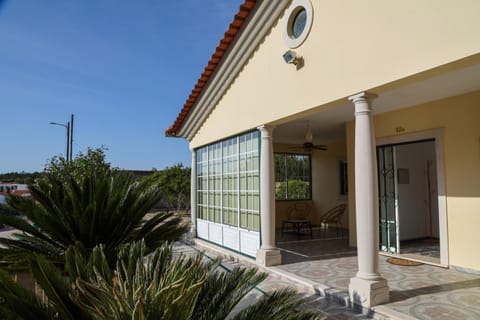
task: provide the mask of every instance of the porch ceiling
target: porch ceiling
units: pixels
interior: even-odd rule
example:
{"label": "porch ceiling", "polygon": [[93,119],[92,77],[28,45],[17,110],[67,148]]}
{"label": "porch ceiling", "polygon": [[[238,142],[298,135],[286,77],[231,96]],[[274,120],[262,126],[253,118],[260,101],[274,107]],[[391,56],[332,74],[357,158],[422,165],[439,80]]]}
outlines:
{"label": "porch ceiling", "polygon": [[[480,90],[480,64],[476,64],[468,67],[439,75],[423,80],[417,82],[388,89],[377,88],[368,91],[378,94],[378,98],[372,102],[374,114],[378,114],[409,107],[428,102]],[[299,144],[304,142],[307,122],[308,121],[313,132],[314,140],[314,144],[329,144],[345,140],[345,122],[354,121],[354,106],[345,99],[340,104],[335,107],[294,121],[286,122],[276,126],[274,133],[274,141],[277,143],[284,143]]]}

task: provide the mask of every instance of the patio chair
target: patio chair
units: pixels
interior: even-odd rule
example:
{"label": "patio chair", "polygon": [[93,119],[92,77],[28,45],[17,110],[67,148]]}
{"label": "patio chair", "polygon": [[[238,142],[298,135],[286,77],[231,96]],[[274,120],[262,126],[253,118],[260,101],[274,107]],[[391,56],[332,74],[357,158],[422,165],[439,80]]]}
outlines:
{"label": "patio chair", "polygon": [[311,208],[311,204],[307,203],[295,203],[287,208],[287,213],[288,219],[282,221],[282,234],[287,231],[287,226],[290,224],[294,232],[298,235],[302,234],[307,233],[312,237],[312,229],[311,222],[308,218],[310,213]]}
{"label": "patio chair", "polygon": [[343,232],[343,221],[342,223],[344,213],[347,206],[347,204],[340,204],[329,210],[323,214],[320,218],[320,222],[323,230],[323,235],[325,239],[326,237],[326,232],[330,225],[335,225],[337,237],[338,237],[339,229],[341,232],[342,239],[344,235]]}

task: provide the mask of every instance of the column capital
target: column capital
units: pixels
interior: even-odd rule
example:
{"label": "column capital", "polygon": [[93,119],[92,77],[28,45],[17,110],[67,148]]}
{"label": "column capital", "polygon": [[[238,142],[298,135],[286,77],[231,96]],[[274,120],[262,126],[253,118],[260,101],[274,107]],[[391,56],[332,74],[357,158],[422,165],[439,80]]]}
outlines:
{"label": "column capital", "polygon": [[378,95],[368,92],[362,92],[348,97],[348,100],[352,101],[353,103],[362,102],[369,102],[374,99],[378,97]]}
{"label": "column capital", "polygon": [[374,94],[367,92],[363,92],[349,97],[347,98],[352,101],[354,103],[355,107],[355,116],[369,116],[372,110],[371,105],[371,100],[372,100],[378,96]]}
{"label": "column capital", "polygon": [[262,137],[268,137],[272,135],[275,127],[272,125],[265,124],[258,127],[256,128],[261,131]]}

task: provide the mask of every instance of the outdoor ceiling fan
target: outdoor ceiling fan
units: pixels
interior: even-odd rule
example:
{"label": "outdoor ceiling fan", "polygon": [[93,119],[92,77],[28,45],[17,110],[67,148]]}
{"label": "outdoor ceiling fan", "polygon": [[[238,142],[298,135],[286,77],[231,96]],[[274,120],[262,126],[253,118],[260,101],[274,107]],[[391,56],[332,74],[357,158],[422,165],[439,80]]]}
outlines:
{"label": "outdoor ceiling fan", "polygon": [[307,122],[307,128],[305,136],[305,140],[303,144],[298,146],[294,146],[290,148],[295,149],[299,150],[300,149],[309,152],[315,149],[324,151],[328,150],[326,145],[315,145],[313,142],[313,133],[310,127],[309,122]]}

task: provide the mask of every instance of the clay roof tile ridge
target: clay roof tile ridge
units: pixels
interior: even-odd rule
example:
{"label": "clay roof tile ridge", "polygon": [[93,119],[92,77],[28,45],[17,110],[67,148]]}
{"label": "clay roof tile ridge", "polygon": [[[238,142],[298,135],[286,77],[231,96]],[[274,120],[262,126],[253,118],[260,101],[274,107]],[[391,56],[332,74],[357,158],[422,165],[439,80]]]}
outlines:
{"label": "clay roof tile ridge", "polygon": [[229,24],[229,29],[224,33],[224,37],[220,41],[203,72],[191,92],[182,109],[175,120],[174,124],[169,127],[165,132],[167,136],[176,136],[179,130],[193,108],[197,100],[211,76],[214,74],[219,63],[223,58],[225,54],[228,50],[234,39],[245,22],[247,18],[256,4],[256,0],[245,0],[245,2],[241,5],[237,14],[235,14],[233,21]]}

